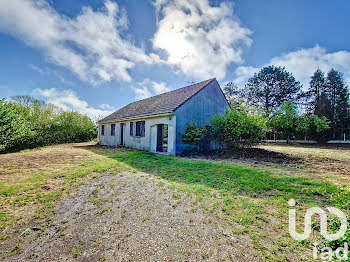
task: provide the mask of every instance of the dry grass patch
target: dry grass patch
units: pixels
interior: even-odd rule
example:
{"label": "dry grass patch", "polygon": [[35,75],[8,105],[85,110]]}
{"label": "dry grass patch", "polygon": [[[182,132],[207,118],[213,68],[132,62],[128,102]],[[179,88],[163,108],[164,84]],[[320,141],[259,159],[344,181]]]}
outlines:
{"label": "dry grass patch", "polygon": [[8,253],[8,247],[13,245],[13,241],[18,242],[17,237],[25,227],[33,227],[39,221],[45,221],[50,222],[52,213],[52,207],[62,196],[66,195],[78,186],[98,176],[103,172],[109,170],[113,173],[119,172],[118,170],[126,168],[114,160],[96,153],[85,148],[97,147],[92,143],[83,143],[79,144],[69,144],[46,147],[38,149],[21,151],[23,152],[0,155],[1,170],[0,181],[0,253]]}
{"label": "dry grass patch", "polygon": [[[258,148],[283,154],[290,157],[299,158],[303,159],[303,163],[297,166],[299,173],[303,173],[325,181],[336,183],[337,185],[346,187],[349,185],[350,173],[350,146],[336,146],[332,145],[328,146],[318,146],[296,145],[286,145],[266,144],[264,145],[260,145]],[[286,169],[291,168],[287,164]],[[294,173],[296,171],[294,167]]]}

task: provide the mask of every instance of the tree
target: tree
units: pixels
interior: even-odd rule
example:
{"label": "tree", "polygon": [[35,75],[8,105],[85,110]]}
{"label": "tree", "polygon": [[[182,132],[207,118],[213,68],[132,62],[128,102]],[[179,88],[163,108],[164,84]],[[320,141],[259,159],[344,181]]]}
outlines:
{"label": "tree", "polygon": [[267,113],[271,111],[274,107],[278,107],[285,101],[291,101],[295,102],[303,96],[300,82],[296,81],[294,77],[291,73],[287,72],[284,67],[276,67],[272,65],[262,68],[259,73],[255,73],[253,77],[249,79],[245,87],[245,96],[247,101],[250,105],[259,106],[263,108]]}
{"label": "tree", "polygon": [[27,96],[17,96],[10,101],[0,100],[0,153],[27,148],[34,148],[32,147],[61,143],[88,141],[96,137],[97,133],[96,125],[86,116],[82,115],[77,112],[65,111],[45,102],[31,98]]}
{"label": "tree", "polygon": [[16,103],[17,103],[24,106],[30,106],[33,102],[35,99],[33,97],[26,95],[19,95],[15,96],[12,96],[11,99],[13,101]]}
{"label": "tree", "polygon": [[22,106],[15,103],[9,102],[3,99],[0,102],[0,152],[9,150],[15,148],[24,148],[26,144],[32,137],[33,133],[30,129],[30,124],[28,120],[24,118],[23,110]]}
{"label": "tree", "polygon": [[330,102],[330,106],[331,116],[330,116],[332,131],[332,136],[334,139],[337,134],[343,128],[342,123],[347,123],[349,116],[349,94],[346,86],[344,80],[342,73],[332,68],[328,73],[327,78],[326,88],[327,92]]}
{"label": "tree", "polygon": [[321,106],[317,104],[321,103],[320,102],[321,96],[323,94],[325,95],[326,80],[323,72],[319,69],[317,69],[311,78],[311,79],[308,91],[306,93],[306,97],[308,101],[308,111],[314,113],[315,111],[316,106]]}
{"label": "tree", "polygon": [[348,132],[350,129],[350,113],[349,94],[347,90],[348,89],[344,89],[342,93],[339,96],[335,110],[335,115],[334,120],[335,118],[335,125],[338,130],[343,133]]}
{"label": "tree", "polygon": [[289,143],[292,136],[296,136],[301,135],[305,137],[309,134],[319,134],[329,129],[329,125],[328,120],[324,117],[320,117],[313,115],[306,114],[300,115],[297,110],[295,105],[291,101],[286,101],[275,111],[270,121],[270,125],[275,132],[281,132],[286,135],[287,139],[287,143]]}
{"label": "tree", "polygon": [[318,100],[316,104],[315,103],[314,114],[317,116],[322,117],[326,117],[327,119],[331,119],[332,112],[331,108],[331,104],[327,94],[325,90],[323,91],[322,91]]}
{"label": "tree", "polygon": [[309,115],[305,114],[297,117],[296,126],[296,135],[301,135],[305,137],[305,140],[307,136],[315,138],[318,140],[322,140],[323,139],[319,135],[325,132],[323,131],[327,131],[330,128],[329,121],[327,118],[314,115]]}
{"label": "tree", "polygon": [[242,91],[235,83],[231,82],[229,82],[224,86],[223,91],[226,97],[230,104],[231,105],[238,105],[243,102],[243,96]]}
{"label": "tree", "polygon": [[[297,118],[297,113],[295,105],[291,102],[290,101],[286,101],[275,111],[270,121],[270,124],[274,131],[284,133],[287,137],[287,143],[289,143],[291,135],[295,133],[297,126],[298,116]],[[302,127],[301,122],[300,124],[299,122],[300,130]]]}

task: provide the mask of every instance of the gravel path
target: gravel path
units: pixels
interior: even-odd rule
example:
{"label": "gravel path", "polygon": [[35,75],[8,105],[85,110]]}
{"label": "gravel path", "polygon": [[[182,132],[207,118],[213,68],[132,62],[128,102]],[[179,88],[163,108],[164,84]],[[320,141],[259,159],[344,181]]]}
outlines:
{"label": "gravel path", "polygon": [[83,186],[71,196],[61,201],[58,205],[54,215],[54,222],[40,235],[33,231],[24,237],[21,247],[22,253],[8,258],[7,261],[255,261],[254,250],[246,236],[239,237],[231,235],[232,229],[229,225],[212,214],[191,203],[191,199],[177,193],[168,187],[168,181],[143,173],[124,172],[118,175],[112,175],[106,174],[96,179],[89,185]]}

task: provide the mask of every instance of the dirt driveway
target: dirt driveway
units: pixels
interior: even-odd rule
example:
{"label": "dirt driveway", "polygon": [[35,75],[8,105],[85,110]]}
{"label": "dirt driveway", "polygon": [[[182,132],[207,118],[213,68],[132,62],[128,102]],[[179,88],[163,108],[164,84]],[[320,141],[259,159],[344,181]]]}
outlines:
{"label": "dirt driveway", "polygon": [[39,231],[30,230],[23,234],[21,248],[23,252],[7,258],[5,261],[255,261],[254,250],[246,236],[233,237],[231,226],[214,215],[202,209],[191,201],[191,198],[178,193],[171,189],[167,181],[145,173],[124,172],[116,175],[105,174],[93,180],[90,184],[82,186],[73,194],[58,203],[53,218],[53,222],[47,229]]}

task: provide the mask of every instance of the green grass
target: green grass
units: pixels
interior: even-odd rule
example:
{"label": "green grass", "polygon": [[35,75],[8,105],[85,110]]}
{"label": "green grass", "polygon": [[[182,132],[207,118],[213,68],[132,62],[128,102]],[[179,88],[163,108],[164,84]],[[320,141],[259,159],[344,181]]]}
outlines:
{"label": "green grass", "polygon": [[[288,206],[287,201],[291,198],[296,199],[298,203],[306,208],[317,205],[329,205],[344,207],[346,202],[350,201],[348,190],[340,188],[331,183],[310,178],[306,176],[279,174],[266,169],[260,169],[239,164],[220,161],[209,161],[158,155],[146,152],[124,150],[109,157],[140,171],[156,175],[171,182],[171,188],[194,198],[193,204],[199,204],[206,209],[221,216],[231,222],[240,225],[232,230],[236,233],[247,233],[266,259],[270,260],[283,261],[289,252],[298,252],[304,248],[302,244],[295,241],[288,235]],[[274,227],[281,232],[281,236],[276,239],[266,231],[266,227]],[[278,220],[274,225],[271,221],[271,216]],[[178,199],[179,195],[174,193],[173,198]],[[265,246],[266,240],[270,243]]]}
{"label": "green grass", "polygon": [[[24,223],[34,218],[44,219],[49,222],[52,216],[52,209],[60,198],[92,178],[107,172],[113,175],[127,169],[133,172],[140,171],[155,175],[160,178],[157,186],[164,187],[166,179],[170,182],[170,188],[174,190],[172,196],[174,200],[181,201],[184,196],[190,197],[193,207],[189,212],[194,212],[198,209],[198,205],[207,210],[228,221],[232,226],[232,233],[239,234],[248,234],[262,255],[262,260],[277,261],[283,261],[293,253],[297,256],[311,245],[307,242],[301,243],[294,241],[288,234],[288,200],[293,197],[299,203],[298,208],[305,209],[312,206],[322,206],[331,205],[349,211],[350,207],[350,187],[341,187],[333,184],[331,179],[327,181],[310,176],[301,169],[297,169],[293,172],[283,172],[283,167],[271,169],[250,167],[246,165],[220,161],[211,161],[174,157],[127,149],[91,149],[92,152],[103,157],[82,162],[71,168],[52,173],[46,170],[24,175],[17,181],[0,181],[0,239],[9,237],[1,233],[3,229],[16,223]],[[101,213],[109,212],[108,208],[102,206],[105,200],[96,198],[94,204],[101,206]],[[15,212],[28,206],[34,212],[34,216]],[[97,197],[99,191],[96,187],[92,194]],[[279,232],[279,237],[274,236],[275,232]],[[17,174],[23,174],[19,168]],[[50,190],[44,188],[48,186]]]}
{"label": "green grass", "polygon": [[130,152],[117,154],[111,157],[132,167],[144,172],[148,172],[156,174],[160,177],[175,182],[179,182],[190,186],[191,192],[196,194],[209,193],[212,188],[219,192],[240,195],[244,194],[253,197],[282,197],[286,200],[292,197],[305,201],[313,201],[315,195],[324,197],[326,200],[332,195],[341,191],[338,187],[330,183],[312,180],[306,177],[289,176],[272,173],[271,171],[259,169],[237,164],[218,161],[218,162],[202,160],[197,160],[167,156],[153,155],[155,154],[144,152]]}

